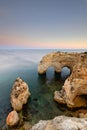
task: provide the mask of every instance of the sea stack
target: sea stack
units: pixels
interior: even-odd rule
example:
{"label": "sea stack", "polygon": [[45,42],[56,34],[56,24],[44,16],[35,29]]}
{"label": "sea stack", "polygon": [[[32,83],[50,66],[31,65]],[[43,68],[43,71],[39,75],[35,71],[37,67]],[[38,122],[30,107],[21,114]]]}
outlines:
{"label": "sea stack", "polygon": [[26,82],[25,82],[20,78],[18,77],[15,81],[12,88],[11,97],[11,104],[13,108],[15,111],[19,111],[22,110],[23,105],[27,103],[27,101],[31,94],[29,90],[29,88]]}

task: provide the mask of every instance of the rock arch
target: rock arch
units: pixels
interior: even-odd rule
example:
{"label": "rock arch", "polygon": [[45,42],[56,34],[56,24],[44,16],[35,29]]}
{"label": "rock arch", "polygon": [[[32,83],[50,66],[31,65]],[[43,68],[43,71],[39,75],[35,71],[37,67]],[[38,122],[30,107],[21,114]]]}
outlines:
{"label": "rock arch", "polygon": [[52,66],[54,67],[56,72],[61,72],[62,68],[65,66],[69,67],[71,71],[71,75],[66,79],[61,91],[56,91],[54,94],[54,100],[58,102],[59,103],[67,104],[67,106],[71,108],[80,107],[86,106],[87,108],[87,100],[81,95],[87,95],[87,53],[73,53],[59,52],[56,52],[49,54],[43,57],[41,61],[38,66],[38,72],[39,74],[43,74],[47,72],[48,67]]}
{"label": "rock arch", "polygon": [[73,53],[59,52],[55,52],[50,54],[49,54],[43,57],[38,66],[38,72],[39,74],[43,74],[46,73],[47,69],[50,67],[54,67],[56,73],[57,72],[61,72],[62,68],[66,66],[66,67],[70,68],[71,72],[74,65],[77,61],[78,53],[75,53],[71,54]]}

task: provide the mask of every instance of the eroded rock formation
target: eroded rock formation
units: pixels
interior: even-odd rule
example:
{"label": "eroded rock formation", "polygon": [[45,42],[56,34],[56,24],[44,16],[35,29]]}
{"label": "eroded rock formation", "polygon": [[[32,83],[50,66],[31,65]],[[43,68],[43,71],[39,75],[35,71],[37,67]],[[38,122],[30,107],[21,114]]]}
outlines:
{"label": "eroded rock formation", "polygon": [[43,74],[46,73],[47,69],[50,67],[54,67],[55,71],[57,72],[61,72],[62,68],[65,67],[65,66],[70,68],[72,72],[73,65],[74,66],[77,61],[77,57],[79,61],[79,54],[78,53],[74,53],[60,52],[53,52],[55,53],[51,53],[43,57],[38,66],[38,72],[39,74]]}
{"label": "eroded rock formation", "polygon": [[56,117],[52,120],[44,121],[40,120],[42,121],[39,121],[39,123],[35,124],[32,128],[31,130],[87,130],[87,118],[78,118],[72,117],[58,116],[59,117]]}
{"label": "eroded rock formation", "polygon": [[67,106],[71,108],[78,107],[87,106],[87,99],[85,95],[87,95],[87,54],[85,53],[69,53],[61,52],[58,52],[49,54],[48,55],[43,57],[38,67],[38,73],[42,74],[45,73],[48,68],[48,67],[53,66],[56,72],[61,72],[61,69],[65,66],[70,68],[71,70],[71,74],[65,81],[64,86],[63,86],[61,91],[57,91],[54,93],[54,97],[55,101],[59,102],[60,103],[67,104]]}
{"label": "eroded rock formation", "polygon": [[12,88],[11,97],[11,104],[14,110],[19,111],[21,110],[24,104],[26,104],[28,99],[31,94],[30,94],[28,85],[20,78],[17,78],[15,81],[15,82]]}

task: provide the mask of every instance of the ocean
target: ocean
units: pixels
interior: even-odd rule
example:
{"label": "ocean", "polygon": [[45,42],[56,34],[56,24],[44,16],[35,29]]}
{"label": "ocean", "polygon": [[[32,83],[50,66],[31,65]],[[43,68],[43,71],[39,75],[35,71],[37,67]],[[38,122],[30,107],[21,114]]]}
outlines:
{"label": "ocean", "polygon": [[6,49],[8,50],[0,50],[0,127],[3,127],[5,124],[8,113],[12,110],[10,102],[10,95],[12,87],[14,82],[17,77],[20,77],[28,84],[30,92],[31,92],[31,96],[29,99],[27,104],[25,105],[24,106],[22,111],[24,118],[25,121],[29,121],[31,124],[35,124],[36,123],[40,120],[45,120],[54,118],[55,116],[62,115],[70,115],[71,111],[57,103],[53,100],[53,95],[55,90],[60,90],[64,83],[64,76],[65,78],[68,74],[70,70],[67,69],[69,68],[65,68],[61,74],[61,78],[59,75],[55,75],[54,70],[52,67],[48,69],[46,75],[41,75],[43,76],[38,75],[37,68],[39,62],[43,56],[49,53],[58,51],[79,52],[83,52],[87,50],[72,50],[46,49],[36,49],[16,50],[12,50]]}

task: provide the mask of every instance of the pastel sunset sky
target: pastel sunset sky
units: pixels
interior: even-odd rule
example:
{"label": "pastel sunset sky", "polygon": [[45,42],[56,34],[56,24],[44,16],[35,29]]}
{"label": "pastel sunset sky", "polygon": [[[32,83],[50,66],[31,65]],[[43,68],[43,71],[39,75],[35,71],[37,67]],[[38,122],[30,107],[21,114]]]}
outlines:
{"label": "pastel sunset sky", "polygon": [[58,48],[62,49],[66,48],[70,48],[77,49],[75,48],[86,49],[87,47],[87,0],[0,0],[0,48]]}

